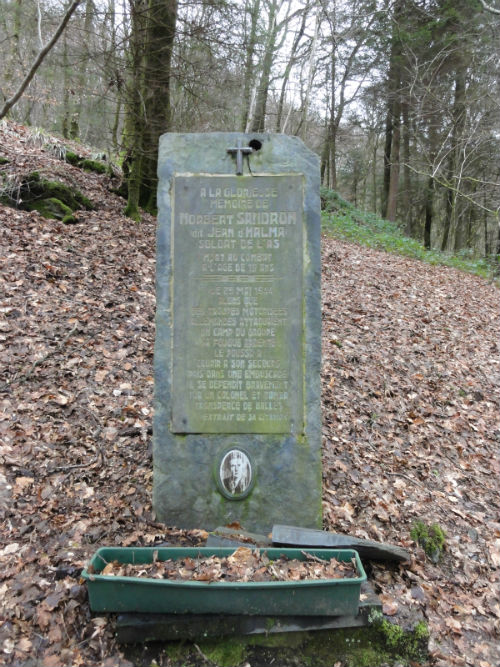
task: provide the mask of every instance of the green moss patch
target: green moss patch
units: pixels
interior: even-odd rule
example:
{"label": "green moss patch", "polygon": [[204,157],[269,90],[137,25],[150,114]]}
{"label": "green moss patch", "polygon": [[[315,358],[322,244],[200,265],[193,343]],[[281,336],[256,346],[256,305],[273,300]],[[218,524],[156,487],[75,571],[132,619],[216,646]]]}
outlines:
{"label": "green moss patch", "polygon": [[372,625],[368,627],[302,632],[251,635],[204,640],[193,643],[185,641],[168,643],[165,649],[173,667],[202,663],[205,659],[217,667],[237,667],[245,662],[252,664],[271,664],[306,667],[329,667],[340,661],[347,667],[375,667],[396,661],[402,665],[415,667],[426,663],[427,659],[429,634],[425,623],[419,623],[411,630],[406,630],[390,622],[379,613],[373,616]]}
{"label": "green moss patch", "polygon": [[83,159],[82,158],[72,151],[68,150],[66,150],[65,157],[66,162],[67,162],[75,166],[79,166],[79,162]]}
{"label": "green moss patch", "polygon": [[94,210],[94,204],[77,189],[60,182],[43,179],[38,172],[32,172],[22,179],[20,184],[10,192],[4,191],[2,195],[2,202],[15,208],[30,211],[36,210],[45,218],[62,220],[66,225],[76,222],[73,212],[79,210]]}
{"label": "green moss patch", "polygon": [[67,162],[88,172],[94,172],[100,174],[108,173],[109,169],[108,165],[101,160],[84,158],[72,151],[67,149],[64,156],[66,161]]}
{"label": "green moss patch", "polygon": [[51,198],[36,200],[26,205],[26,209],[30,211],[36,210],[45,218],[62,220],[66,217],[72,216],[73,212],[71,208],[55,197],[49,197]]}
{"label": "green moss patch", "polygon": [[199,644],[200,649],[205,656],[213,663],[222,667],[234,667],[241,664],[247,656],[247,648],[244,642],[239,639],[227,639],[225,640],[206,641]]}
{"label": "green moss patch", "polygon": [[412,527],[410,534],[411,538],[423,548],[426,554],[432,562],[437,563],[440,559],[444,547],[446,535],[445,531],[437,524],[433,524],[429,527],[423,521],[416,521]]}
{"label": "green moss patch", "polygon": [[2,156],[0,156],[0,165],[4,165],[9,163],[9,160],[6,158]]}
{"label": "green moss patch", "polygon": [[91,172],[100,173],[98,174],[103,174],[107,172],[107,166],[102,162],[95,160],[88,159],[84,159],[80,162],[79,166],[86,171]]}

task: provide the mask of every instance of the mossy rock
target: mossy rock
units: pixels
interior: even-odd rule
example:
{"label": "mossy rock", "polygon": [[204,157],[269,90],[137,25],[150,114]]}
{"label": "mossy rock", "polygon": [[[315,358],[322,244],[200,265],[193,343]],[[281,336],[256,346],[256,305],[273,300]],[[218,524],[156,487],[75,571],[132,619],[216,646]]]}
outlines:
{"label": "mossy rock", "polygon": [[78,221],[73,215],[74,211],[83,209],[88,210],[94,210],[95,208],[92,202],[77,189],[68,186],[61,182],[45,180],[35,171],[25,176],[19,186],[9,191],[4,188],[0,198],[1,202],[11,207],[29,211],[37,210],[43,217],[61,220],[66,224],[72,224]]}
{"label": "mossy rock", "polygon": [[100,174],[107,173],[108,169],[106,165],[100,161],[88,159],[83,159],[78,166],[79,166],[83,169],[88,172],[94,172]]}
{"label": "mossy rock", "polygon": [[65,153],[65,161],[88,172],[94,172],[100,174],[109,173],[109,166],[100,160],[84,158],[72,151],[67,149]]}
{"label": "mossy rock", "polygon": [[77,218],[73,214],[72,209],[55,197],[44,199],[42,199],[32,202],[27,205],[26,210],[32,211],[35,210],[39,212],[44,218],[61,220],[65,224],[74,224],[77,222]]}
{"label": "mossy rock", "polygon": [[0,166],[3,165],[8,164],[10,163],[9,159],[2,156],[0,156]]}
{"label": "mossy rock", "polygon": [[73,211],[81,209],[90,210],[94,210],[94,204],[77,189],[69,187],[63,183],[55,181],[49,181],[41,178],[39,172],[32,172],[23,180],[20,190],[20,196],[22,202],[21,208],[27,209],[27,206],[38,200],[55,198],[59,200]]}
{"label": "mossy rock", "polygon": [[128,184],[125,178],[121,182],[118,188],[110,188],[110,191],[115,194],[126,200],[128,199]]}
{"label": "mossy rock", "polygon": [[82,158],[72,151],[67,149],[65,155],[65,161],[75,166],[79,166],[79,164],[82,159]]}

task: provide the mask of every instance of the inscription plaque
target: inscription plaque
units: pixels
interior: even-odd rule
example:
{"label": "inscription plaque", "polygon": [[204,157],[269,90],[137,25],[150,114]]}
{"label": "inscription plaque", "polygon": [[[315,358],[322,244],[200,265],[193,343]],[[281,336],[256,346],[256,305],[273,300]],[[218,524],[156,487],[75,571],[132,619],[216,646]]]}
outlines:
{"label": "inscription plaque", "polygon": [[172,431],[178,433],[300,433],[303,429],[303,233],[303,177],[299,174],[277,174],[261,176],[205,175],[174,175],[171,198],[173,227],[172,257],[173,275],[173,315]]}

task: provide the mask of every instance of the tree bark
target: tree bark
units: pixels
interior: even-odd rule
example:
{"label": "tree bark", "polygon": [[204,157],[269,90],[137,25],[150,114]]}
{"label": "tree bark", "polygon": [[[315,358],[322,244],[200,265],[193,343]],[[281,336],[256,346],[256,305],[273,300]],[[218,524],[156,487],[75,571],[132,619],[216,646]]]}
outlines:
{"label": "tree bark", "polygon": [[316,50],[319,27],[319,13],[316,18],[315,26],[315,30],[311,46],[310,56],[308,62],[308,72],[306,88],[304,100],[302,107],[300,125],[299,124],[300,134],[298,129],[296,134],[304,139],[305,139],[307,128],[307,116],[309,109],[310,96],[311,92],[314,74],[314,62]]}
{"label": "tree bark", "polygon": [[[382,199],[382,215],[388,219],[394,219],[395,213],[399,182],[399,144],[400,138],[399,134],[401,106],[400,98],[401,80],[401,67],[402,47],[399,35],[399,25],[403,7],[403,0],[397,0],[394,7],[390,57],[387,84],[387,110],[385,130],[384,161],[384,173]],[[393,158],[397,158],[397,164],[393,163]],[[397,142],[396,146],[392,145]]]}
{"label": "tree bark", "polygon": [[261,73],[256,93],[255,108],[250,128],[250,132],[265,132],[265,123],[267,103],[272,65],[275,51],[277,24],[276,18],[277,6],[276,0],[272,0],[269,16],[267,33],[268,37],[266,41]]}
{"label": "tree bark", "polygon": [[77,80],[77,85],[78,103],[73,115],[73,126],[72,137],[73,139],[81,136],[81,125],[82,119],[86,105],[87,85],[88,81],[87,74],[88,56],[89,52],[87,46],[92,31],[93,11],[94,7],[93,0],[86,0],[85,5],[85,14],[83,31],[84,35],[84,42],[79,65]]}
{"label": "tree bark", "polygon": [[403,99],[402,104],[403,134],[403,148],[402,152],[403,162],[403,182],[402,205],[404,213],[406,217],[406,232],[408,236],[413,237],[414,235],[411,201],[411,187],[410,164],[410,133],[409,106],[408,99]]}
{"label": "tree bark", "polygon": [[156,212],[158,145],[160,135],[170,128],[170,84],[172,52],[175,36],[177,13],[177,0],[150,0],[142,2],[135,2],[132,6],[131,60],[132,66],[132,85],[128,95],[125,140],[128,150],[128,199],[125,214],[138,221],[140,217],[139,206],[152,213]]}
{"label": "tree bark", "polygon": [[429,175],[427,182],[425,205],[424,239],[424,246],[428,251],[431,247],[431,240],[433,216],[434,200],[435,184],[433,176]]}
{"label": "tree bark", "polygon": [[248,11],[250,15],[250,33],[246,47],[242,107],[242,111],[240,125],[241,132],[246,132],[249,119],[251,103],[251,90],[255,75],[254,70],[254,61],[255,49],[257,41],[257,25],[260,8],[260,0],[256,0]]}
{"label": "tree bark", "polygon": [[455,74],[455,82],[454,103],[452,113],[452,129],[448,162],[447,175],[448,186],[446,194],[446,207],[444,228],[441,249],[443,251],[447,250],[452,230],[456,232],[457,216],[457,206],[458,184],[457,175],[459,167],[460,151],[462,137],[465,121],[465,70],[460,62]]}
{"label": "tree bark", "polygon": [[290,58],[287,63],[283,77],[279,101],[277,110],[276,125],[275,127],[278,134],[281,130],[281,125],[284,105],[286,92],[286,89],[292,68],[296,61],[295,55],[305,31],[307,16],[308,16],[309,4],[306,4],[305,8],[304,8],[300,27],[296,34],[292,45]]}
{"label": "tree bark", "polygon": [[177,0],[150,0],[149,6],[148,29],[144,97],[146,114],[146,120],[143,165],[143,176],[141,187],[140,203],[147,211],[156,212],[157,171],[159,140],[161,135],[169,130],[171,123],[170,92],[171,64],[176,29],[177,11]]}
{"label": "tree bark", "polygon": [[123,140],[126,151],[126,156],[123,162],[123,170],[127,180],[128,198],[124,214],[138,222],[140,221],[139,203],[142,178],[142,166],[145,118],[145,111],[142,93],[144,88],[144,63],[146,47],[147,13],[147,6],[145,0],[131,0],[130,7],[131,34],[129,40],[129,55],[131,74],[126,102],[126,114],[123,135]]}
{"label": "tree bark", "polygon": [[387,198],[386,218],[391,221],[395,221],[397,216],[397,209],[399,186],[400,164],[400,116],[401,104],[400,106],[399,96],[394,100],[392,122],[392,139],[389,169],[389,188]]}

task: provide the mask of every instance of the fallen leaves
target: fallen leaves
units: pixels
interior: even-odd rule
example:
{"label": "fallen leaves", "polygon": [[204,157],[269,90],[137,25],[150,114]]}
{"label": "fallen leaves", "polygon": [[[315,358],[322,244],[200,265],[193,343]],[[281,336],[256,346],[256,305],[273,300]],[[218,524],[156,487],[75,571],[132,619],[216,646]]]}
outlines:
{"label": "fallen leaves", "polygon": [[[499,654],[493,637],[500,629],[498,618],[490,602],[499,582],[500,534],[495,520],[500,510],[497,482],[499,472],[498,445],[500,438],[500,392],[495,375],[499,366],[498,331],[499,309],[498,289],[478,278],[324,238],[324,257],[334,253],[337,259],[323,264],[323,392],[325,516],[329,529],[403,545],[414,551],[411,565],[394,572],[374,566],[371,576],[380,592],[385,612],[398,622],[421,617],[428,620],[432,637],[439,643],[443,664],[478,664],[475,646],[482,645],[481,660],[495,666]],[[409,541],[410,528],[417,519],[439,524],[447,533],[444,557],[434,566],[419,547]]]}
{"label": "fallen leaves", "polygon": [[[355,563],[339,561],[335,558],[324,560],[306,552],[302,552],[304,560],[290,559],[285,556],[270,560],[266,552],[246,547],[240,547],[227,557],[213,555],[209,556],[188,557],[176,560],[172,559],[159,560],[157,551],[151,563],[131,564],[114,561],[107,563],[98,574],[107,576],[134,577],[154,579],[167,579],[177,581],[193,581],[209,583],[243,582],[248,583],[256,582],[325,580],[360,577]],[[94,574],[93,568],[89,568],[90,577]]]}
{"label": "fallen leaves", "polygon": [[[0,340],[2,364],[0,386],[0,527],[2,568],[0,578],[0,661],[12,664],[32,659],[46,665],[119,665],[120,661],[109,622],[90,618],[85,588],[79,585],[79,572],[100,545],[199,545],[208,537],[204,531],[184,531],[156,524],[151,509],[152,463],[149,449],[152,417],[154,317],[155,220],[146,214],[140,226],[122,216],[123,202],[108,191],[107,177],[87,174],[23,143],[27,129],[4,122],[0,131],[0,141],[12,159],[8,169],[71,179],[86,196],[101,204],[98,212],[80,212],[78,224],[67,227],[33,214],[0,207],[0,249],[4,261],[0,275]],[[370,576],[396,623],[417,616],[428,619],[436,664],[490,667],[498,663],[500,536],[498,487],[500,424],[499,387],[498,290],[480,278],[324,238],[323,287],[323,451],[325,528],[401,545],[412,551],[412,564],[394,570],[373,565]],[[448,535],[443,561],[434,566],[408,535],[416,519],[442,526]]]}

